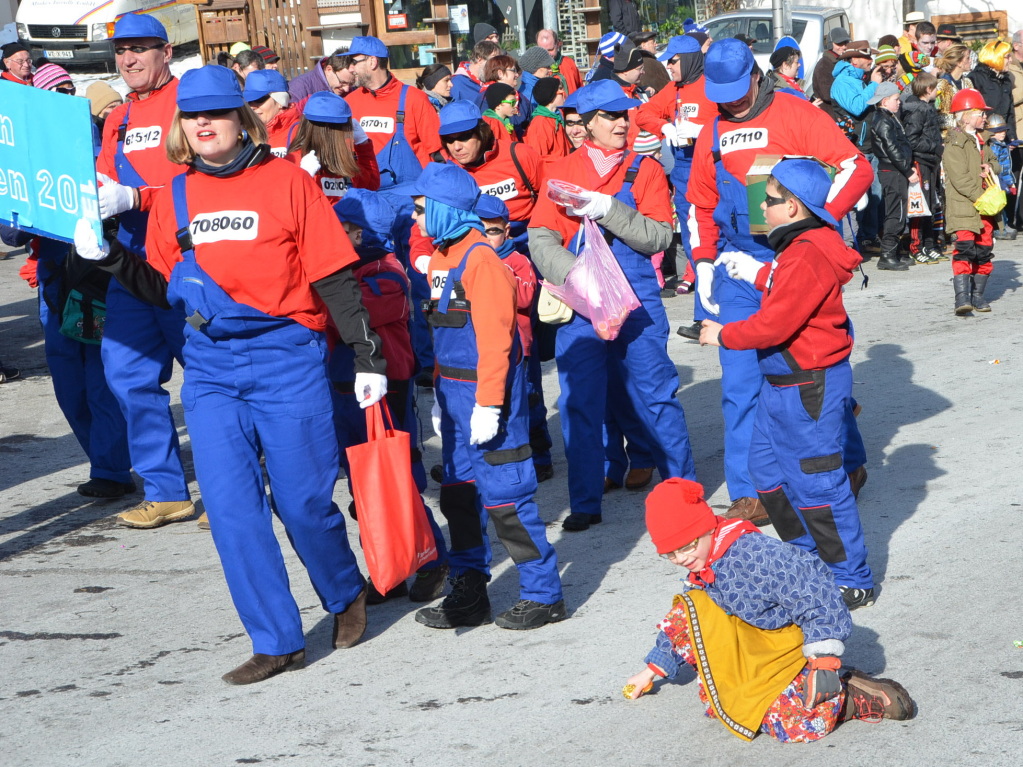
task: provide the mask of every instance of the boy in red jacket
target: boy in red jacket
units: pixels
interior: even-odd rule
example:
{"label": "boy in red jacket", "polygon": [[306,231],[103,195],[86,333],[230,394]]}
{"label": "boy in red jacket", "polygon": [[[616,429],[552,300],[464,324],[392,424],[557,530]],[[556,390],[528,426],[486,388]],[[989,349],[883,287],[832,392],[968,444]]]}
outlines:
{"label": "boy in red jacket", "polygon": [[704,319],[699,343],[728,349],[757,350],[760,368],[766,379],[759,394],[748,468],[759,496],[780,538],[816,554],[830,567],[850,609],[868,606],[875,601],[874,585],[855,499],[843,463],[844,424],[852,405],[852,377],[849,357],[853,340],[841,293],[862,258],[843,243],[834,218],[824,207],[831,181],[816,160],[786,159],[773,168],[762,207],[771,230],[767,238],[777,254],[775,262],[763,263],[744,253],[728,252],[720,257],[732,277],[750,282],[764,292],[761,308],[747,319],[723,325]]}

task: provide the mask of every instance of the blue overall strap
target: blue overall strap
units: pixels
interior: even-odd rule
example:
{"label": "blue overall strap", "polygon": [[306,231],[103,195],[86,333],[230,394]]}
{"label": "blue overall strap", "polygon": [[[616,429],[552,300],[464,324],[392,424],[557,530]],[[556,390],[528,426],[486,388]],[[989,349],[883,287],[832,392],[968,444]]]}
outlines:
{"label": "blue overall strap", "polygon": [[118,176],[117,181],[126,186],[136,187],[145,186],[146,182],[130,162],[124,152],[124,146],[131,109],[131,102],[129,101],[121,123],[118,127],[116,137],[117,141],[115,153],[115,166]]}
{"label": "blue overall strap", "polygon": [[181,173],[172,179],[172,198],[177,228],[175,235],[184,260],[194,262],[196,261],[194,249],[190,232],[190,221],[188,212],[186,192],[186,173]]}
{"label": "blue overall strap", "polygon": [[619,192],[631,193],[631,188],[639,171],[640,165],[645,156],[637,154],[631,163],[629,168],[626,173],[624,179],[623,184]]}
{"label": "blue overall strap", "polygon": [[289,129],[286,139],[286,149],[290,149],[291,142],[295,131],[296,131],[300,124],[300,121],[292,124],[292,125]]}
{"label": "blue overall strap", "polygon": [[460,281],[462,275],[467,264],[468,257],[476,247],[483,246],[491,247],[489,243],[477,242],[469,248],[457,267],[449,272],[446,278],[441,297],[438,303],[438,311],[446,315],[453,290],[454,283]]}
{"label": "blue overall strap", "polygon": [[365,276],[360,279],[366,283],[375,296],[382,296],[382,291],[377,283],[381,280],[386,280],[396,282],[402,287],[404,292],[407,288],[407,283],[402,277],[395,273],[391,272],[381,272],[373,276]]}
{"label": "blue overall strap", "polygon": [[715,164],[721,162],[721,158],[718,125],[720,117],[715,117],[713,124],[712,158]]}
{"label": "blue overall strap", "polygon": [[404,125],[406,93],[409,87],[408,85],[403,84],[400,92],[398,108],[396,113],[395,126],[395,135],[400,134],[404,139]]}

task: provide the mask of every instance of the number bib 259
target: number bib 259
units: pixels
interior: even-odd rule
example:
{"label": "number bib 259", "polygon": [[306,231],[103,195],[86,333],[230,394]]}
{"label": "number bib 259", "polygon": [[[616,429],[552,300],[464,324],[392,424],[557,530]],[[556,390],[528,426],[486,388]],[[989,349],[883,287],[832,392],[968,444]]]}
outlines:
{"label": "number bib 259", "polygon": [[768,145],[768,129],[757,127],[732,131],[721,135],[719,141],[721,155],[734,151],[763,148]]}
{"label": "number bib 259", "polygon": [[190,229],[193,245],[222,241],[250,241],[255,239],[258,233],[259,214],[253,211],[225,210],[197,215],[191,220]]}

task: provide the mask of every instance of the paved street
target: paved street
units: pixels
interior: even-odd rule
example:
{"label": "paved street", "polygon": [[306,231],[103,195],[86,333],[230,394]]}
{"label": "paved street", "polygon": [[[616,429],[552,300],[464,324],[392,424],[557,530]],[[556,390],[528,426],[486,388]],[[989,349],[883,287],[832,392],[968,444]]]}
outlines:
{"label": "paved street", "polygon": [[[0,357],[23,378],[0,386],[0,761],[12,767],[48,766],[115,767],[254,764],[434,767],[656,765],[669,761],[712,767],[718,765],[1018,765],[1023,747],[1023,651],[1012,643],[1023,639],[1020,462],[1023,420],[1019,381],[1023,371],[1022,239],[996,245],[990,314],[956,319],[948,262],[889,274],[867,264],[868,288],[851,283],[845,297],[858,336],[853,362],[870,475],[859,502],[880,595],[875,606],[856,612],[846,663],[902,682],[919,703],[913,722],[849,723],[817,745],[782,746],[764,736],[746,745],[703,716],[693,679],[661,684],[653,695],[627,703],[620,687],[638,670],[682,573],[655,555],[643,525],[643,494],[619,490],[607,496],[603,524],[581,534],[560,531],[568,506],[557,408],[551,409],[556,475],[537,496],[560,562],[571,619],[533,632],[514,633],[492,626],[448,633],[415,623],[413,604],[403,600],[372,608],[366,640],[351,650],[330,651],[330,623],[279,527],[308,640],[309,667],[250,687],[227,687],[219,677],[248,657],[251,649],[231,604],[210,536],[191,521],[147,532],[116,527],[112,515],[136,501],[89,502],[74,491],[89,475],[82,453],[55,403],[44,359],[34,293],[16,275],[25,256],[0,257]],[[672,335],[668,348],[678,368],[698,473],[717,509],[726,509],[717,353]],[[491,599],[499,612],[518,596],[515,568],[497,542]],[[419,397],[428,466],[439,460],[439,440],[429,432],[430,392]],[[692,321],[692,297],[666,299],[673,327]],[[191,457],[181,416],[178,369],[172,399],[191,474]],[[557,373],[552,362],[544,368],[548,405],[556,405]],[[350,501],[342,480],[334,497],[343,509]],[[436,510],[438,489],[432,482],[426,499]],[[351,543],[358,552],[357,527],[349,521]]]}

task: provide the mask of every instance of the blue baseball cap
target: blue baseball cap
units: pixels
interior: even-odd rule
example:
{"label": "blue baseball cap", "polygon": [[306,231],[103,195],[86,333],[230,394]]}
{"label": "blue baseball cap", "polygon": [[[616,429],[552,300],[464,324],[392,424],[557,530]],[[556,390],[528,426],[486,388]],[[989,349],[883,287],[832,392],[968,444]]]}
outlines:
{"label": "blue baseball cap", "polygon": [[706,53],[704,66],[705,78],[705,92],[708,99],[717,103],[726,103],[736,101],[744,97],[750,91],[750,76],[755,65],[754,56],[747,44],[734,38],[728,38],[713,42]]}
{"label": "blue baseball cap", "polygon": [[419,177],[412,185],[412,195],[426,197],[463,211],[473,212],[481,195],[480,190],[474,178],[458,164],[429,162]]}
{"label": "blue baseball cap", "polygon": [[397,215],[395,210],[381,194],[370,190],[359,188],[350,188],[345,194],[333,207],[338,219],[343,222],[348,222],[360,227],[363,231],[361,251],[370,248],[376,248],[391,253],[394,249],[392,233]]}
{"label": "blue baseball cap", "polygon": [[357,36],[353,38],[347,55],[365,55],[383,58],[388,58],[389,55],[387,47],[381,40],[373,36]]}
{"label": "blue baseball cap", "polygon": [[311,94],[304,107],[303,114],[310,121],[338,124],[345,124],[350,122],[352,118],[352,111],[345,99],[330,91],[322,91]]}
{"label": "blue baseball cap", "polygon": [[624,111],[641,105],[641,101],[627,97],[621,87],[612,80],[605,79],[589,83],[572,94],[575,98],[574,107],[580,114],[600,109],[607,111]]}
{"label": "blue baseball cap", "polygon": [[771,172],[775,179],[803,203],[809,210],[826,223],[837,227],[837,220],[826,210],[825,206],[832,184],[825,170],[816,160],[803,158],[783,159],[775,164]]}
{"label": "blue baseball cap", "polygon": [[440,122],[439,135],[445,135],[455,134],[474,129],[482,119],[479,107],[474,103],[468,100],[457,100],[448,104],[441,109],[439,114]]}
{"label": "blue baseball cap", "polygon": [[288,86],[287,81],[281,73],[275,70],[265,69],[251,72],[246,78],[243,93],[243,97],[246,102],[257,101],[275,92],[288,92]]}
{"label": "blue baseball cap", "polygon": [[476,214],[482,219],[502,219],[506,221],[510,221],[510,213],[504,201],[497,197],[489,194],[481,194],[475,208]]}
{"label": "blue baseball cap", "polygon": [[621,45],[625,42],[627,38],[619,32],[612,30],[601,37],[598,43],[598,50],[600,54],[606,58],[613,58],[616,47]]}
{"label": "blue baseball cap", "polygon": [[199,68],[186,71],[180,79],[177,92],[177,107],[184,112],[197,112],[210,110],[233,109],[242,108],[246,106],[238,80],[233,70],[217,65],[207,65]]}
{"label": "blue baseball cap", "polygon": [[657,60],[663,62],[678,54],[687,53],[695,53],[700,51],[701,47],[700,43],[693,37],[683,35],[681,36],[675,36],[670,39],[665,50],[661,55],[657,57]]}
{"label": "blue baseball cap", "polygon": [[111,40],[128,39],[155,38],[168,43],[168,36],[164,25],[152,15],[128,13],[117,20]]}

